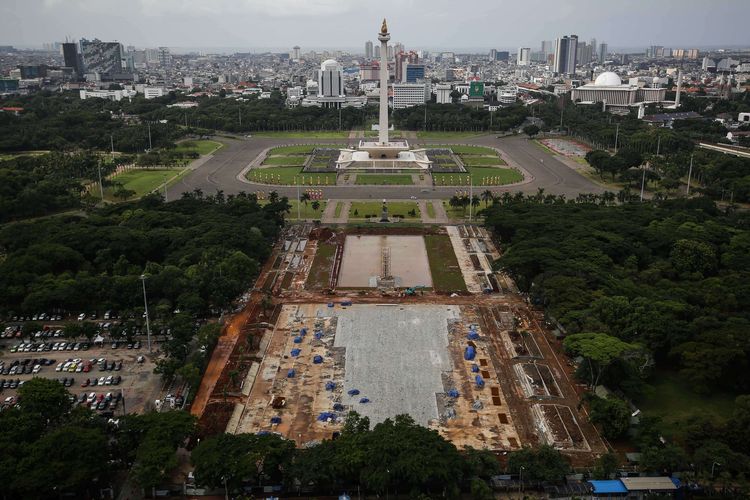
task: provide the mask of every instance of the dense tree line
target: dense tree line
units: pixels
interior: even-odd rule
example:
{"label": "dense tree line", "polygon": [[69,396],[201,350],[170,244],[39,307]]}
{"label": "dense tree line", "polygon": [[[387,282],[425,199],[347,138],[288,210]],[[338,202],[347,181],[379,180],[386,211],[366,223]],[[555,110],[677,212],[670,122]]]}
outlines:
{"label": "dense tree line", "polygon": [[176,464],[176,450],[193,431],[195,423],[191,415],[184,412],[147,413],[143,415],[128,415],[120,417],[117,425],[108,425],[105,419],[83,406],[72,407],[71,396],[60,383],[50,379],[34,378],[23,385],[18,391],[19,405],[4,409],[0,414],[0,446],[3,451],[0,461],[0,491],[5,498],[48,499],[69,496],[80,498],[98,497],[100,489],[112,487],[115,473],[132,468],[134,477],[143,488],[159,485]]}
{"label": "dense tree line", "polygon": [[441,104],[429,103],[424,106],[416,106],[392,111],[395,127],[406,130],[451,131],[506,131],[520,126],[529,114],[527,108],[520,104],[506,107],[494,112],[466,105],[456,104]]}
{"label": "dense tree line", "polygon": [[[151,134],[151,144],[153,148],[170,146],[187,132],[173,123],[145,123],[137,117],[156,107],[162,108],[164,103],[156,102],[145,105],[143,110],[125,100],[117,102],[97,98],[81,100],[77,93],[52,94],[48,92],[42,92],[27,96],[17,96],[0,100],[2,106],[21,106],[25,110],[18,116],[8,113],[0,113],[0,151],[48,150],[59,151],[82,149],[109,150],[112,142],[117,151],[140,152],[149,148],[149,126]],[[135,120],[127,119],[123,114],[136,114]],[[146,100],[141,97],[134,101]]]}
{"label": "dense tree line", "polygon": [[200,193],[190,193],[171,203],[164,203],[159,196],[151,195],[138,202],[94,210],[86,216],[64,216],[7,225],[0,230],[0,244],[4,257],[0,265],[0,307],[4,313],[16,312],[116,310],[122,312],[138,310],[142,307],[141,274],[146,274],[150,300],[157,310],[171,311],[177,309],[193,314],[204,314],[209,311],[224,308],[254,281],[261,264],[269,255],[271,244],[283,223],[286,198],[260,207],[255,197],[243,194],[236,196],[204,196]]}
{"label": "dense tree line", "polygon": [[[706,198],[620,205],[567,202],[559,197],[503,197],[485,211],[487,224],[504,243],[504,253],[496,264],[513,276],[521,290],[528,292],[532,301],[544,306],[549,317],[560,322],[567,334],[564,345],[570,355],[580,357],[578,376],[592,386],[601,384],[637,400],[645,394],[654,365],[676,370],[696,392],[728,391],[738,395],[750,392],[746,371],[750,366],[750,284],[750,220],[745,212],[722,213]],[[739,396],[731,422],[686,422],[678,441],[682,448],[666,448],[659,442],[656,427],[646,417],[639,439],[646,453],[644,468],[662,473],[688,467],[691,457],[705,473],[707,446],[733,461],[733,471],[748,470],[750,443],[747,396]],[[629,426],[629,409],[615,397],[589,399],[592,420],[602,425],[605,435],[614,438],[622,437]]]}

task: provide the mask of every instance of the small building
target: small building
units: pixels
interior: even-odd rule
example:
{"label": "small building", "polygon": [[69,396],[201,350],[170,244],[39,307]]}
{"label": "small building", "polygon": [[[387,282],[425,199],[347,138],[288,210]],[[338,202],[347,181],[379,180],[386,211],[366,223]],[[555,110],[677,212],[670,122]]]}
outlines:
{"label": "small building", "polygon": [[593,499],[617,498],[623,498],[639,500],[649,497],[653,494],[666,495],[674,495],[681,485],[679,479],[663,476],[657,477],[629,477],[612,480],[589,480],[588,482],[593,487],[592,496]]}

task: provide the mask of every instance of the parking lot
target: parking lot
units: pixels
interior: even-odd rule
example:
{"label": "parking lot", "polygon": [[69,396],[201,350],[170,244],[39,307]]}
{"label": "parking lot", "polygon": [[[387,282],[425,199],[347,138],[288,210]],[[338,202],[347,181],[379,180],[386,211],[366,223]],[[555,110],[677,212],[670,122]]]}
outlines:
{"label": "parking lot", "polygon": [[121,415],[125,413],[141,412],[153,407],[155,400],[160,399],[162,384],[161,376],[153,373],[155,365],[154,360],[157,350],[154,346],[154,354],[149,354],[146,342],[139,339],[114,341],[106,336],[97,338],[98,342],[75,339],[66,339],[56,334],[58,329],[53,326],[38,337],[34,334],[22,338],[10,334],[15,324],[5,331],[0,343],[0,396],[3,406],[16,403],[18,386],[34,377],[42,377],[60,381],[76,399],[75,405],[83,405],[107,415]]}

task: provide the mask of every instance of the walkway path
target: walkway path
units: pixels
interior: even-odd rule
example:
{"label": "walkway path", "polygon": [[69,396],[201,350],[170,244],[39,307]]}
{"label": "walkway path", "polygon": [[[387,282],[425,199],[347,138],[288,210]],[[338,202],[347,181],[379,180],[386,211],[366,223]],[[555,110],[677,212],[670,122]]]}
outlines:
{"label": "walkway path", "polygon": [[[348,215],[351,205],[351,201],[341,200],[330,200],[327,204],[325,209],[321,217],[321,223],[326,224],[344,224],[348,222]],[[338,204],[342,204],[338,218],[335,216],[336,208]]]}

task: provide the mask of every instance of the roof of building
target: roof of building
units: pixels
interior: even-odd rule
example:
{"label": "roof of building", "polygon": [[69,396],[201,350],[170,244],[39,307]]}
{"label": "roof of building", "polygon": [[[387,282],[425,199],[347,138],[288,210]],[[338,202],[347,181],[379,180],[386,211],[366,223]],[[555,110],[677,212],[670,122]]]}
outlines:
{"label": "roof of building", "polygon": [[612,72],[604,72],[597,77],[594,83],[595,86],[618,86],[623,84],[620,78],[616,73]]}
{"label": "roof of building", "polygon": [[624,484],[619,480],[591,480],[587,481],[593,486],[593,494],[603,494],[626,493],[628,491]]}
{"label": "roof of building", "polygon": [[647,115],[643,117],[643,120],[647,122],[667,122],[677,120],[700,118],[702,117],[699,113],[692,111],[687,112],[665,113]]}
{"label": "roof of building", "polygon": [[337,61],[334,59],[330,59],[323,61],[321,64],[321,70],[333,70],[337,69],[339,65]]}
{"label": "roof of building", "polygon": [[619,479],[628,491],[669,491],[676,490],[680,484],[678,479],[661,476],[659,477],[632,477]]}

